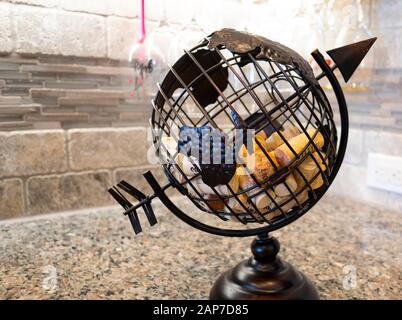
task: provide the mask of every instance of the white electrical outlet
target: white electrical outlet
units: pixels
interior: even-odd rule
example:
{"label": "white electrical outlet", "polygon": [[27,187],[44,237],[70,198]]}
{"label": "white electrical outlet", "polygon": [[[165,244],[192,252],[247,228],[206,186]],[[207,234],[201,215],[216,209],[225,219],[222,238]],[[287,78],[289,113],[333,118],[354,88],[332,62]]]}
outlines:
{"label": "white electrical outlet", "polygon": [[368,186],[375,188],[398,193],[402,195],[402,158],[383,154],[369,153],[368,155],[367,182]]}

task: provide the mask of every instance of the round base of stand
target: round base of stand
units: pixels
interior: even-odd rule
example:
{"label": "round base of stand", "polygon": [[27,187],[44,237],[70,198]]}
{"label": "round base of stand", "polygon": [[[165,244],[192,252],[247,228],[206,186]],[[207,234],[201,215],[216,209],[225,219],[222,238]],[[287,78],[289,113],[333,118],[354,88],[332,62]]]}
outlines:
{"label": "round base of stand", "polygon": [[280,247],[278,241],[272,237],[267,236],[255,239],[251,246],[253,257],[242,262],[233,268],[223,273],[216,281],[210,292],[210,300],[318,300],[319,296],[318,291],[312,283],[306,276],[291,265],[283,261],[277,256]]}

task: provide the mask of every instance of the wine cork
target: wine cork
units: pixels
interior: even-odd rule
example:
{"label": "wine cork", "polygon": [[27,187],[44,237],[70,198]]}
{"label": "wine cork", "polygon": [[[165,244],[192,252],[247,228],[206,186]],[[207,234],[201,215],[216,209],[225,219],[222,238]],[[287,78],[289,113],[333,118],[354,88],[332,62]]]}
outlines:
{"label": "wine cork", "polygon": [[269,221],[276,217],[280,216],[282,214],[280,210],[277,210],[270,212],[265,215],[264,214],[265,219]]}
{"label": "wine cork", "polygon": [[[245,145],[242,145],[239,154],[240,162],[246,165],[248,170],[255,178],[259,183],[265,180],[269,177],[275,172],[275,168],[279,168],[279,164],[276,159],[274,152],[269,152],[267,149],[267,145],[265,141],[261,135],[255,137],[253,144],[253,152],[249,153]],[[250,176],[243,178],[244,189],[246,184],[250,186],[255,184],[254,179]],[[259,146],[257,143],[258,140]]]}
{"label": "wine cork", "polygon": [[[171,170],[170,170],[173,176],[179,183],[183,184],[187,182],[187,179],[189,179],[194,176],[198,173],[196,166],[200,166],[198,165],[198,161],[196,158],[192,157],[192,159],[186,156],[181,153],[178,153],[175,158],[176,165],[173,165]],[[190,193],[196,195],[193,189],[189,186],[188,185],[188,189]],[[191,162],[191,160],[196,164],[194,166]],[[179,166],[180,170],[176,167]]]}
{"label": "wine cork", "polygon": [[[325,171],[327,167],[328,163],[328,159],[325,160],[325,163],[323,162],[317,152],[313,152],[312,155],[307,157],[298,167],[300,173],[296,171],[295,174],[295,178],[297,182],[299,190],[306,185],[305,180],[301,177],[301,173],[310,185],[313,190],[320,188],[324,183],[324,181],[321,173],[316,177],[315,177],[320,171],[317,165],[317,162],[320,166],[321,171]],[[324,159],[326,158],[325,154],[321,153],[322,158]],[[316,160],[315,162],[312,157]],[[311,180],[314,178],[313,182]]]}
{"label": "wine cork", "polygon": [[270,163],[272,166],[276,165],[276,168],[280,168],[280,166],[276,158],[274,151],[269,151],[265,150],[265,154],[260,148],[256,153],[250,154],[248,154],[243,144],[242,149],[243,147],[242,156],[238,158],[240,158],[239,164],[245,164],[249,166],[251,168],[253,168],[257,158],[262,161],[266,161]]}
{"label": "wine cork", "polygon": [[[297,207],[299,206],[298,202],[294,199],[286,203],[284,203],[293,197],[291,196],[287,196],[289,197],[280,197],[276,198],[276,203],[277,201],[278,206],[280,206],[282,210],[286,213],[292,209],[292,208]],[[300,204],[300,205],[304,203],[308,198],[308,192],[309,191],[305,190],[296,196],[296,197]]]}
{"label": "wine cork", "polygon": [[[291,196],[287,196],[283,197],[276,197],[275,199],[275,203],[273,202],[267,207],[267,211],[274,209],[276,209],[264,215],[265,219],[270,220],[274,219],[274,218],[279,216],[282,215],[282,212],[286,213],[298,205],[297,201],[295,200],[294,199],[285,204],[284,203],[293,197]],[[308,194],[307,190],[305,190],[296,196],[301,205],[302,204],[308,199]],[[280,209],[275,206],[277,205],[281,207],[282,211]]]}
{"label": "wine cork", "polygon": [[[272,200],[265,192],[255,195],[257,193],[262,189],[256,188],[251,190],[247,193],[250,198],[249,199],[258,209],[262,209],[268,206],[272,201]],[[239,179],[239,185],[242,190],[245,190],[253,186],[256,184],[252,177],[248,174],[246,168],[239,166],[236,170],[236,174]],[[272,198],[275,198],[275,193],[271,190],[266,190]]]}
{"label": "wine cork", "polygon": [[288,122],[284,126],[284,134],[283,134],[286,139],[290,139],[300,134],[301,132],[298,127],[297,127],[293,125]]}
{"label": "wine cork", "polygon": [[271,134],[270,137],[267,138],[266,142],[268,146],[268,150],[271,151],[275,150],[278,147],[284,143],[282,139],[277,132],[275,132]]}
{"label": "wine cork", "polygon": [[[263,192],[257,195],[253,196],[252,196],[248,199],[254,204],[257,209],[262,210],[270,205],[273,201],[272,199],[275,199],[275,194],[272,190],[268,190],[265,192]],[[258,189],[252,193],[256,193],[260,191],[262,189]]]}
{"label": "wine cork", "polygon": [[[300,154],[308,144],[310,152],[314,152],[316,150],[313,145],[310,145],[309,146],[310,142],[307,136],[303,133],[287,141],[289,144],[296,153],[296,154]],[[291,149],[285,144],[283,144],[274,150],[276,159],[281,166],[286,166],[293,160],[295,156]],[[313,141],[317,148],[320,149],[324,144],[324,139],[321,133],[313,128],[307,130],[308,135],[312,138],[315,134]]]}
{"label": "wine cork", "polygon": [[[280,135],[279,135],[277,131],[273,133],[266,140],[267,149],[270,151],[274,150],[283,144],[284,142]],[[300,134],[300,130],[296,127],[292,125],[288,125],[283,131],[281,131],[282,136],[287,140],[289,140],[296,136]]]}
{"label": "wine cork", "polygon": [[245,145],[243,144],[240,148],[238,153],[237,162],[240,164],[245,164],[247,159],[247,149]]}
{"label": "wine cork", "polygon": [[254,155],[254,160],[251,160],[249,156],[247,166],[251,173],[253,173],[257,180],[257,181],[261,182],[265,180],[271,176],[275,171],[274,167],[273,166],[262,152],[256,152]]}
{"label": "wine cork", "polygon": [[211,208],[212,210],[221,212],[224,211],[225,206],[225,202],[217,196],[215,195],[207,195],[206,198],[207,208],[209,209]]}
{"label": "wine cork", "polygon": [[[239,200],[238,201],[235,197],[231,197],[228,202],[228,205],[233,211],[238,212],[242,212],[247,211],[243,208],[249,208],[249,204],[247,200],[248,199],[247,195],[243,193],[237,196]],[[229,212],[230,212],[228,209],[226,210]],[[242,205],[243,203],[243,207]]]}
{"label": "wine cork", "polygon": [[[276,159],[276,157],[274,151],[269,151],[271,152],[265,151],[265,153],[262,151],[255,155],[255,160],[263,162],[265,161],[269,163],[273,170],[275,171],[275,168],[278,169],[280,168],[280,165]],[[254,160],[250,158],[252,157],[251,155],[248,159],[250,168],[252,165],[252,161]]]}
{"label": "wine cork", "polygon": [[268,147],[265,140],[262,135],[256,135],[254,140],[253,141],[252,149],[251,149],[249,153],[248,146],[247,146],[243,144],[240,149],[238,155],[239,161],[240,159],[243,164],[247,163],[247,158],[252,155],[256,152],[260,152],[261,148],[265,149],[268,154]]}
{"label": "wine cork", "polygon": [[311,186],[312,191],[313,190],[320,188],[324,183],[324,181],[321,173],[317,175],[318,171],[315,173],[302,173],[304,177],[307,181],[309,185],[309,187],[305,186],[307,185],[305,181],[297,171],[294,175],[296,180],[298,184],[298,189],[300,190],[306,187],[309,191]]}
{"label": "wine cork", "polygon": [[298,185],[295,178],[291,172],[286,178],[285,181],[285,183],[281,183],[275,186],[274,187],[275,194],[279,197],[285,197],[290,195],[295,192],[298,186]]}
{"label": "wine cork", "polygon": [[176,155],[178,149],[178,145],[176,140],[172,137],[168,136],[163,136],[161,139],[161,145],[159,149],[160,151],[160,155],[163,160],[166,161],[173,159]]}
{"label": "wine cork", "polygon": [[188,157],[181,153],[178,153],[175,159],[176,163],[187,177],[192,177],[199,173],[200,171],[200,166],[198,161],[195,157],[189,156],[191,157]]}
{"label": "wine cork", "polygon": [[[314,152],[311,155],[307,156],[305,160],[300,164],[298,168],[301,170],[306,172],[311,171],[317,171],[318,169],[317,162],[320,167],[321,171],[325,171],[327,167],[328,163],[328,159],[326,159],[326,157],[325,153],[321,152],[320,153]],[[322,158],[323,159],[325,160],[323,162]]]}
{"label": "wine cork", "polygon": [[310,184],[312,189],[314,190],[320,188],[324,183],[324,181],[321,172]]}
{"label": "wine cork", "polygon": [[[272,175],[275,171],[273,164],[269,160],[263,151],[260,150],[251,155],[248,155],[246,164],[247,168],[251,174],[253,174],[257,181],[261,182],[265,180]],[[270,158],[274,163],[278,167],[275,155],[271,154]],[[267,151],[265,152],[269,155]]]}
{"label": "wine cork", "polygon": [[234,193],[238,192],[239,190],[239,178],[235,173],[234,175],[231,180],[230,180],[228,184]]}
{"label": "wine cork", "polygon": [[[324,181],[321,173],[317,175],[318,171],[318,170],[314,173],[310,172],[306,174],[307,173],[302,173],[304,177],[307,181],[309,183],[310,187],[307,187],[308,191],[310,188],[314,190],[320,188],[324,183]],[[298,183],[298,189],[306,188],[306,183],[299,173],[295,173],[294,175],[296,180]]]}
{"label": "wine cork", "polygon": [[[262,209],[260,209],[261,212],[264,217],[264,219],[269,221],[270,220],[275,217],[281,214],[280,210],[274,210],[276,207],[273,201],[268,206]],[[278,198],[276,196],[275,201],[276,202]]]}
{"label": "wine cork", "polygon": [[[203,182],[201,178],[198,178],[191,182],[194,186],[200,193],[205,194],[216,195],[216,194],[212,188]],[[232,193],[229,189],[227,185],[217,185],[217,186],[213,188],[217,191],[216,192],[222,196],[227,196],[232,195]],[[234,193],[238,192],[239,188],[239,177],[235,174],[229,182],[228,184]]]}
{"label": "wine cork", "polygon": [[186,181],[186,180],[184,176],[177,168],[173,166],[171,170],[170,171],[174,178],[181,184],[185,183]]}
{"label": "wine cork", "polygon": [[279,163],[276,158],[275,153],[274,151],[270,151],[268,154],[270,158],[275,165],[278,170],[281,167]]}
{"label": "wine cork", "polygon": [[235,175],[238,177],[239,185],[239,187],[243,190],[248,189],[246,188],[250,187],[256,183],[254,181],[248,173],[246,169],[242,166],[238,166],[236,169]]}
{"label": "wine cork", "polygon": [[[238,166],[236,170],[236,175],[238,178],[239,184],[239,188],[243,190],[245,190],[254,187],[254,189],[250,190],[249,194],[254,194],[260,190],[259,188],[258,190],[257,182],[262,182],[265,177],[255,171],[253,175],[254,175],[255,181],[253,178],[248,172],[248,169],[241,166]],[[274,193],[273,196],[275,196]]]}
{"label": "wine cork", "polygon": [[242,167],[238,167],[236,170],[236,175],[238,176],[239,182],[239,187],[243,190],[245,190],[254,186],[256,186],[256,182],[248,172],[246,168]]}
{"label": "wine cork", "polygon": [[257,134],[256,132],[256,137],[265,141],[267,138],[267,136],[264,130],[259,131]]}

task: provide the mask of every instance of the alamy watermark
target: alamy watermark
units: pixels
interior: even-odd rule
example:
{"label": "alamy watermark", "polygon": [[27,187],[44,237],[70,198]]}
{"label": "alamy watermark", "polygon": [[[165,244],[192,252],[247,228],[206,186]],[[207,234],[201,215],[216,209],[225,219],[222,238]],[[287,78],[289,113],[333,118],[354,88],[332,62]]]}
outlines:
{"label": "alamy watermark", "polygon": [[58,286],[58,281],[57,268],[52,265],[48,265],[43,267],[42,272],[43,277],[42,284],[42,288],[51,293],[53,293],[57,290]]}
{"label": "alamy watermark", "polygon": [[[207,127],[194,128],[188,127],[189,128],[172,130],[170,137],[172,140],[170,144],[158,139],[163,136],[160,131],[155,131],[154,135],[159,137],[154,145],[149,148],[147,154],[147,159],[150,164],[156,164],[161,163],[163,164],[174,163],[177,154],[180,153],[197,160],[203,164],[231,164],[236,163],[241,164],[245,162],[245,158],[240,156],[242,154],[241,150],[247,151],[247,164],[250,168],[254,168],[253,164],[255,152],[255,147],[259,145],[256,142],[256,131],[253,129],[235,129],[228,134],[221,130]],[[152,141],[153,138],[152,131],[148,131],[148,141]],[[159,156],[155,154],[155,147],[159,152]],[[262,142],[261,149],[265,148]]]}

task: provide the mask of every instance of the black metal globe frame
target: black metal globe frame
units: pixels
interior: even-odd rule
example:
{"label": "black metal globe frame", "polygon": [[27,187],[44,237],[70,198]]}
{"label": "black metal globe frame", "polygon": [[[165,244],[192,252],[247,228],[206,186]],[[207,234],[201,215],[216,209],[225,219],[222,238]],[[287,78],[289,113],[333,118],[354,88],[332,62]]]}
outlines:
{"label": "black metal globe frame", "polygon": [[[265,234],[283,227],[299,218],[318,202],[325,193],[337,174],[345,154],[349,126],[348,119],[347,105],[340,85],[331,68],[327,64],[319,51],[312,52],[312,56],[321,68],[323,72],[315,80],[327,77],[332,86],[336,96],[339,108],[341,131],[340,143],[337,147],[337,133],[330,104],[318,82],[304,77],[303,70],[293,63],[288,65],[283,65],[271,57],[264,56],[259,58],[251,52],[241,53],[230,52],[232,56],[227,59],[222,51],[228,51],[226,47],[208,49],[212,55],[217,53],[221,60],[206,69],[198,62],[194,54],[199,50],[208,47],[209,40],[207,39],[189,51],[170,69],[170,73],[158,87],[159,91],[153,103],[154,108],[151,119],[151,125],[153,132],[154,143],[158,153],[162,150],[167,151],[167,147],[162,144],[161,137],[163,133],[169,135],[173,134],[172,127],[187,124],[182,117],[186,116],[191,125],[216,124],[213,118],[231,108],[233,103],[241,100],[241,94],[232,88],[231,96],[226,96],[213,81],[212,76],[222,68],[230,69],[241,83],[245,93],[249,94],[264,114],[265,123],[272,124],[272,116],[276,111],[282,115],[288,113],[285,121],[293,120],[297,122],[300,128],[306,133],[306,128],[298,119],[294,112],[301,110],[300,106],[307,106],[310,111],[309,116],[300,111],[298,116],[309,117],[306,125],[311,125],[313,117],[321,126],[324,122],[330,128],[330,132],[321,131],[328,144],[327,158],[322,160],[329,162],[326,169],[319,172],[324,177],[325,185],[316,191],[312,189],[308,180],[304,179],[306,184],[304,188],[308,188],[311,192],[312,196],[307,203],[302,204],[287,213],[282,211],[281,216],[270,221],[264,218],[265,214],[259,213],[259,222],[267,225],[251,229],[224,229],[208,225],[195,219],[178,208],[166,195],[164,190],[148,171],[144,176],[158,197],[169,210],[179,218],[193,227],[205,232],[223,236],[236,237],[244,237]],[[198,204],[201,200],[208,204],[192,182],[199,174],[191,179],[187,178],[178,165],[171,159],[173,164],[164,164],[165,172],[173,185],[189,198],[201,210],[210,212],[224,219],[226,213],[217,211],[209,207],[208,210]],[[210,108],[200,105],[192,93],[198,82],[205,86],[202,80],[209,82],[208,90],[214,90],[222,99],[212,104]],[[247,58],[250,64],[255,67],[260,78],[257,85],[247,81],[247,77],[235,70],[233,65]],[[280,97],[281,101],[268,110],[261,102],[254,89],[259,86],[265,86],[266,94],[272,97],[275,93]],[[190,117],[181,109],[187,98],[192,99],[203,115],[202,122],[194,123]],[[291,83],[293,92],[288,98],[284,98],[281,94],[275,83],[281,77]],[[197,197],[191,196],[186,188],[171,173],[169,168],[173,166],[180,173],[189,187],[193,190]],[[197,74],[187,84],[177,70],[184,72],[195,65],[199,69]],[[242,214],[230,213],[242,223],[257,222],[254,214],[246,212]],[[291,171],[286,168],[285,173],[280,170],[276,177],[270,177],[272,185],[284,180]],[[289,167],[297,171],[297,165],[306,159],[308,153],[302,151],[303,157],[297,154]],[[255,183],[252,189],[258,188],[270,196],[262,185],[270,181],[258,181],[254,178]],[[268,74],[261,65],[261,61],[268,62],[274,76]],[[174,91],[166,92],[172,87],[185,89],[173,100]],[[247,189],[238,193],[232,191],[232,196],[240,202],[238,197],[240,193],[251,191]],[[309,137],[310,141],[306,148],[312,147],[318,151],[313,141],[313,137]],[[214,189],[217,197],[223,201],[227,200]],[[291,100],[297,100],[296,107],[289,106]],[[295,77],[303,81],[301,85],[296,84]],[[289,201],[296,199],[297,194],[293,194]],[[274,210],[281,209],[281,205],[275,205]],[[313,94],[313,99],[309,100],[307,94]],[[260,126],[256,128],[257,132],[265,128]],[[203,94],[211,95],[211,92],[204,91]],[[321,119],[316,116],[320,111]],[[272,161],[267,154],[267,161]],[[211,113],[218,108],[219,112]],[[174,85],[179,82],[180,86]],[[268,105],[273,104],[271,100]],[[280,71],[275,73],[275,69]]]}

